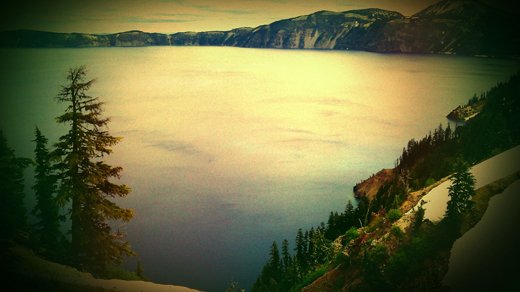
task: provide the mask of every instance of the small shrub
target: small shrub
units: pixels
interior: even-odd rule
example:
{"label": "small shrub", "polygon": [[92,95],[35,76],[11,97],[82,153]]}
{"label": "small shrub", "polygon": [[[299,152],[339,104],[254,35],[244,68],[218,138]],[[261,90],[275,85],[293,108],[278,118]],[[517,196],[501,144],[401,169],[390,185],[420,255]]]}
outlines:
{"label": "small shrub", "polygon": [[359,237],[359,233],[358,233],[356,228],[355,227],[351,227],[346,233],[345,235],[346,241],[346,243],[350,242],[350,241]]}
{"label": "small shrub", "polygon": [[404,237],[404,233],[402,229],[399,226],[395,225],[391,227],[390,232],[393,235],[397,238],[402,238]]}
{"label": "small shrub", "polygon": [[435,179],[431,178],[430,178],[428,179],[427,179],[425,183],[425,187],[427,187],[434,184],[435,183]]}
{"label": "small shrub", "polygon": [[387,214],[386,219],[387,219],[392,222],[394,222],[398,220],[402,217],[402,213],[397,209],[391,209]]}
{"label": "small shrub", "polygon": [[374,239],[373,238],[371,238],[369,239],[368,240],[366,244],[368,245],[371,245]]}

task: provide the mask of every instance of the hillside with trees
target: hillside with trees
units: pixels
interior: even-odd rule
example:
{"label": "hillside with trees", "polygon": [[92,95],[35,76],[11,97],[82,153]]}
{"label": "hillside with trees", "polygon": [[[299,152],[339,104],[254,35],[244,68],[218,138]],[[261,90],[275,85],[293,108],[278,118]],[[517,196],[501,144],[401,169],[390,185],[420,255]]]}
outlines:
{"label": "hillside with trees", "polygon": [[[396,162],[394,171],[399,174],[379,187],[374,197],[362,196],[355,209],[349,200],[343,213],[330,213],[327,223],[306,231],[299,229],[296,235],[294,253],[290,253],[285,239],[282,259],[278,256],[276,241],[271,246],[270,258],[255,283],[251,291],[446,291],[441,282],[447,271],[451,247],[456,239],[475,225],[483,215],[490,197],[501,192],[510,184],[520,178],[518,174],[507,177],[475,193],[475,182],[469,171],[469,167],[520,144],[520,77],[518,73],[505,82],[501,82],[480,97],[482,108],[479,114],[468,120],[466,124],[452,128],[450,124],[446,126],[440,125],[420,140],[411,139]],[[412,191],[421,195],[428,193],[424,189],[451,175],[452,184],[449,191],[450,200],[444,218],[439,222],[424,221],[424,209],[422,205],[411,216],[403,217],[404,213],[410,209],[410,204],[406,204]]]}

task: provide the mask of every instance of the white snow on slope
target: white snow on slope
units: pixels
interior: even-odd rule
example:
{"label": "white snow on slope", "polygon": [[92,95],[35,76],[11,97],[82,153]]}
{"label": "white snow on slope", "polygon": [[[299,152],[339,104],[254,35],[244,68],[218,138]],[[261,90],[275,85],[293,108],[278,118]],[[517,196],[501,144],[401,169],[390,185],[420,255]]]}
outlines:
{"label": "white snow on slope", "polygon": [[[475,189],[480,188],[497,180],[520,171],[520,146],[517,146],[485,161],[472,167],[470,172],[476,177],[476,184]],[[451,184],[451,180],[448,180],[433,189],[419,201],[417,205],[405,214],[409,214],[415,210],[422,200],[426,203],[422,206],[425,208],[425,219],[429,219],[431,221],[439,221],[444,216],[449,199],[448,192],[448,188]]]}

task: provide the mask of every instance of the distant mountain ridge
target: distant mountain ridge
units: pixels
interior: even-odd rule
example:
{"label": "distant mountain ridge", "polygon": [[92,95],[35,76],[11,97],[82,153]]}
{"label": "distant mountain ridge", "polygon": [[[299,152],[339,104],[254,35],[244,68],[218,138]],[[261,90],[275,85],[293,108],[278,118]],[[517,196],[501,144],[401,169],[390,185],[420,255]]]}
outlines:
{"label": "distant mountain ridge", "polygon": [[431,5],[425,9],[413,15],[413,16],[418,17],[442,17],[446,18],[461,17],[478,17],[484,15],[490,11],[497,10],[497,8],[494,8],[489,5],[479,1],[471,0],[444,0],[435,4]]}
{"label": "distant mountain ridge", "polygon": [[397,12],[374,8],[341,12],[321,11],[312,14],[281,20],[254,28],[239,28],[228,31],[186,32],[167,34],[132,31],[103,35],[75,33],[57,33],[22,30],[0,32],[0,47],[69,47],[120,46],[227,46],[257,48],[314,49],[355,50],[374,52],[400,52],[433,53],[514,58],[520,58],[520,24],[517,20],[518,15],[489,5],[476,0],[444,0],[408,17]]}

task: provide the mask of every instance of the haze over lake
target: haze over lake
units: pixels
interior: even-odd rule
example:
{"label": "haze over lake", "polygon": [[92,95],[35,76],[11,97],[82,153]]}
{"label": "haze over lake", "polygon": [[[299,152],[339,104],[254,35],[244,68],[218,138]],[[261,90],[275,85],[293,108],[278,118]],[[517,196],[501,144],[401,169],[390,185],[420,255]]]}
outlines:
{"label": "haze over lake", "polygon": [[[107,159],[111,165],[124,167],[121,182],[132,188],[132,193],[117,204],[135,211],[136,217],[127,224],[115,223],[126,231],[134,251],[138,253],[147,275],[153,282],[186,286],[205,291],[223,291],[232,279],[249,289],[268,257],[268,248],[275,239],[279,245],[286,237],[293,245],[298,227],[309,229],[326,220],[330,211],[342,211],[349,200],[353,201],[352,186],[383,168],[391,168],[409,139],[422,138],[441,123],[447,124],[446,116],[451,110],[509,77],[520,68],[520,61],[438,55],[388,54],[342,51],[248,49],[220,47],[145,47],[137,48],[33,49],[0,49],[0,125],[18,156],[33,157],[35,124],[53,144],[65,132],[66,126],[56,124],[54,118],[63,113],[65,105],[55,103],[54,99],[65,79],[68,68],[86,64],[89,70],[88,78],[98,78],[89,93],[106,101],[105,116],[113,118],[108,128],[111,134],[124,137]],[[33,180],[30,170],[26,177],[26,188],[29,195]],[[28,195],[28,211],[34,206],[34,196]],[[125,265],[133,270],[137,259],[133,259]]]}

